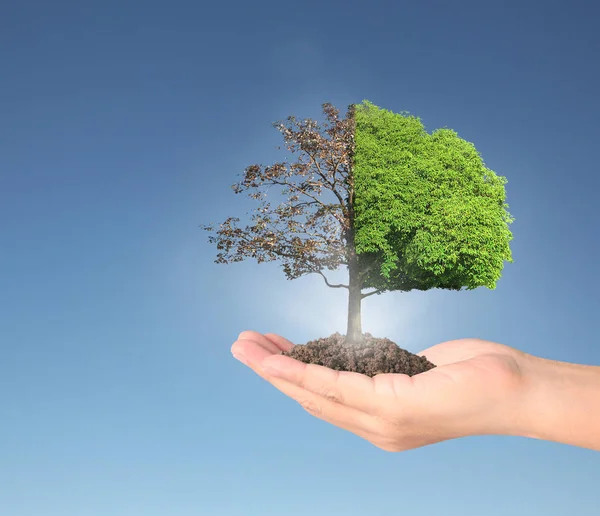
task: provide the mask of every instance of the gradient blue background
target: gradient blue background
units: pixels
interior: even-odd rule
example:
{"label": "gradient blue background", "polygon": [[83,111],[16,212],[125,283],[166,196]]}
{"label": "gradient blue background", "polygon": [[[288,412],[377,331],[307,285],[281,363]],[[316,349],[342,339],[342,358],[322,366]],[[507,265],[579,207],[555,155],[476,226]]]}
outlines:
{"label": "gradient blue background", "polygon": [[231,357],[229,348],[243,329],[280,333],[298,344],[345,329],[346,292],[327,288],[316,274],[289,283],[277,263],[214,265],[216,250],[199,226],[251,211],[255,202],[230,190],[247,164],[272,162],[288,154],[275,149],[282,139],[271,123],[289,116],[321,118],[321,103],[329,101],[342,109],[365,98],[384,108],[420,115],[428,130],[448,125],[477,146],[490,168],[508,178],[507,193],[512,216],[514,264],[507,264],[496,291],[391,293],[364,300],[363,330],[390,338],[413,352],[456,337],[482,337],[552,359],[599,365],[598,171],[599,9],[597,1],[491,2],[278,2],[106,1],[2,2],[0,14],[0,514],[10,516],[356,515],[411,514],[455,516],[599,515],[600,454],[592,451],[531,439],[491,436],[457,440],[399,454],[388,454],[353,435],[315,419]]}

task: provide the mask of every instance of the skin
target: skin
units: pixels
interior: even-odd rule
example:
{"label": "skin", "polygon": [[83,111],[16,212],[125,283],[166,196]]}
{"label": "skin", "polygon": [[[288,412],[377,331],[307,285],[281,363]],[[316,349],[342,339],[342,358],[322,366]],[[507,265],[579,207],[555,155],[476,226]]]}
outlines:
{"label": "skin", "polygon": [[400,374],[381,374],[371,378],[358,373],[335,371],[315,364],[306,364],[279,354],[292,348],[293,343],[278,335],[243,331],[230,349],[234,356],[279,390],[296,401],[312,415],[355,434],[386,451],[404,451],[451,439],[474,435],[517,435],[560,442],[600,450],[600,373],[600,367],[584,366],[541,359],[504,345],[479,339],[462,339],[441,343],[419,353],[439,367],[412,377]]}

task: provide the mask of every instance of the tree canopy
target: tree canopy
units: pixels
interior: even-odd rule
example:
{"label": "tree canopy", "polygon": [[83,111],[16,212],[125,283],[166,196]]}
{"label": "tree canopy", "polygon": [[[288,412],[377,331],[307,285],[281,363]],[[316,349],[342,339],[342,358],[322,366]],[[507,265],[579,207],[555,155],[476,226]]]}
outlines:
{"label": "tree canopy", "polygon": [[404,113],[398,114],[378,107],[366,100],[355,108],[355,147],[353,169],[355,194],[354,213],[356,251],[364,263],[368,260],[376,263],[364,277],[363,288],[375,288],[381,291],[440,288],[458,290],[464,287],[470,290],[482,286],[494,289],[502,271],[504,261],[513,262],[509,243],[513,237],[508,227],[513,220],[507,210],[505,187],[506,179],[487,168],[473,144],[460,138],[454,130],[443,128],[428,134],[419,118]]}
{"label": "tree canopy", "polygon": [[[238,218],[230,216],[208,240],[218,245],[217,263],[237,262],[249,257],[261,262],[280,260],[287,279],[295,279],[305,274],[319,273],[330,287],[346,287],[361,298],[387,291],[427,290],[433,288],[459,290],[484,286],[493,289],[501,275],[504,261],[512,262],[509,225],[513,220],[506,208],[505,178],[488,169],[473,144],[460,138],[454,130],[443,128],[428,134],[419,118],[382,109],[365,100],[362,104],[349,106],[346,118],[340,119],[338,110],[330,104],[322,104],[326,122],[322,125],[310,119],[299,120],[290,115],[286,121],[273,124],[282,134],[288,150],[298,155],[295,163],[279,162],[269,166],[253,165],[247,167],[241,181],[231,186],[236,193],[248,192],[249,197],[262,201],[253,216],[253,225],[237,227]],[[336,269],[345,264],[350,272],[350,285],[331,285],[323,272]],[[266,198],[269,188],[276,186],[288,199],[274,208]],[[365,289],[376,289],[368,293],[359,293]],[[214,231],[212,225],[203,228]]]}

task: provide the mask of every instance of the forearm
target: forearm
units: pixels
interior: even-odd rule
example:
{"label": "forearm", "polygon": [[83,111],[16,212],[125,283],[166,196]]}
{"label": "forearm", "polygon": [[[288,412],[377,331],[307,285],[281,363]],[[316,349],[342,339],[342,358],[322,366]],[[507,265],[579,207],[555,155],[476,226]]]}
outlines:
{"label": "forearm", "polygon": [[544,359],[527,355],[523,369],[524,377],[524,393],[518,426],[513,433],[523,436],[568,444],[600,451],[600,367],[574,364]]}

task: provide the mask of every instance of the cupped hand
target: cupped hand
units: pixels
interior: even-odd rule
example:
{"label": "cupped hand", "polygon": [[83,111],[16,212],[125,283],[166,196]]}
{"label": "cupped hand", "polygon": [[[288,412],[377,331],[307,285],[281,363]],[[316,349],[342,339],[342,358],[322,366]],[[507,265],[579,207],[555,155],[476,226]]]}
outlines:
{"label": "cupped hand", "polygon": [[230,349],[236,357],[279,390],[296,401],[310,414],[355,434],[386,451],[402,451],[464,436],[492,434],[509,434],[519,424],[525,379],[523,371],[526,354],[508,346],[478,339],[461,339],[438,344],[419,353],[438,367],[412,377],[401,374],[380,374],[371,378],[358,373],[337,371],[322,366],[303,363],[279,353],[292,349],[293,343],[278,335],[243,331]]}

